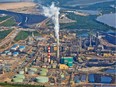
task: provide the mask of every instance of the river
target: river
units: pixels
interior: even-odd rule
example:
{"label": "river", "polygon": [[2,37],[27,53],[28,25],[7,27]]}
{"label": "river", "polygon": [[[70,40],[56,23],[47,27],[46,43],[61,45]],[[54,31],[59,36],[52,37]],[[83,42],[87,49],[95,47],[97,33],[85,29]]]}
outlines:
{"label": "river", "polygon": [[26,14],[13,12],[2,10],[0,10],[0,14],[6,14],[10,16],[13,16],[15,19],[18,25],[19,26],[25,28],[29,27],[27,26],[29,25],[42,22],[46,17],[42,15]]}
{"label": "river", "polygon": [[97,19],[96,20],[100,22],[108,25],[112,27],[116,28],[115,19],[116,21],[116,13],[111,13],[113,14],[105,14],[101,16],[97,17]]}

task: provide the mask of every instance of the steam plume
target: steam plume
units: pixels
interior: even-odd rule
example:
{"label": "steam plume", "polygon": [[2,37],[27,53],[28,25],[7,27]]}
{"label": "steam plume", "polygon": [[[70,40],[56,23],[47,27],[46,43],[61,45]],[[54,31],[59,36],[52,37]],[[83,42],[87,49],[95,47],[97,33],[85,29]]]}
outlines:
{"label": "steam plume", "polygon": [[53,22],[54,25],[55,35],[58,41],[59,41],[59,17],[60,11],[59,13],[60,8],[56,7],[55,6],[53,2],[52,5],[49,7],[43,7],[43,12],[45,16],[51,18]]}

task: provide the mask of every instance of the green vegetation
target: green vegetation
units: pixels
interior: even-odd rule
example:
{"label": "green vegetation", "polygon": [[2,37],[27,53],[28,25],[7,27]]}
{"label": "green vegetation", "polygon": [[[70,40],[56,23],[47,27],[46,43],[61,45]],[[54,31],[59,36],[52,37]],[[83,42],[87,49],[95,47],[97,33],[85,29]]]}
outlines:
{"label": "green vegetation", "polygon": [[0,25],[1,26],[7,26],[5,27],[11,26],[15,26],[16,24],[15,20],[12,18],[10,19],[5,22],[1,24]]}
{"label": "green vegetation", "polygon": [[[15,41],[24,40],[25,39],[30,35],[31,37],[32,33],[32,32],[28,31],[20,31],[18,35],[15,37]],[[33,34],[36,36],[37,36],[41,35],[36,31],[33,31]]]}
{"label": "green vegetation", "polygon": [[8,19],[10,17],[8,16],[3,16],[5,17],[0,17],[0,22],[2,22],[4,20]]}
{"label": "green vegetation", "polygon": [[[80,16],[73,13],[68,13],[68,15],[67,15],[70,19],[78,21],[76,23],[62,24],[60,24],[61,28],[62,29],[66,29],[64,28],[69,29],[78,29],[77,32],[78,30],[77,34],[78,33],[82,32],[81,33],[91,30],[90,29],[95,32],[98,31],[103,31],[108,32],[106,31],[113,30],[113,31],[116,29],[105,24],[101,23],[97,21],[96,22],[96,18],[99,16],[97,15],[84,16]],[[99,11],[104,14],[108,14],[112,12],[113,13],[115,13],[115,9],[109,6],[115,4],[115,1],[109,1],[111,2],[95,3],[97,4],[87,5],[83,5],[80,7],[84,7],[82,8],[79,7],[81,6],[77,6],[73,7],[67,6],[63,6],[63,7],[71,9],[82,10],[90,10]]]}
{"label": "green vegetation", "polygon": [[6,37],[12,30],[6,30],[4,31],[0,31],[0,40]]}
{"label": "green vegetation", "polygon": [[115,13],[115,8],[110,7],[110,5],[115,4],[115,0],[114,1],[108,2],[99,3],[92,5],[91,5],[87,7],[82,9],[89,10],[98,10],[102,12],[103,14],[107,14],[111,12],[114,13]]}
{"label": "green vegetation", "polygon": [[115,29],[104,24],[100,23],[96,21],[97,16],[96,15],[84,16],[80,16],[73,13],[68,13],[67,17],[68,15],[68,19],[69,18],[73,20],[76,20],[78,22],[66,24],[60,24],[61,28],[64,29],[62,28],[71,29],[82,29],[87,30],[85,29],[90,29],[94,31],[104,31],[113,30]]}
{"label": "green vegetation", "polygon": [[35,85],[23,84],[16,84],[4,83],[0,83],[0,86],[7,87],[46,87],[44,86],[39,85]]}
{"label": "green vegetation", "polygon": [[95,10],[102,12],[103,14],[107,14],[111,12],[114,13],[115,13],[115,8],[110,7],[110,5],[115,4],[115,0],[114,1],[106,2],[93,4],[91,5],[83,5],[80,7],[84,7],[82,8],[79,7],[81,6],[77,6],[73,7],[67,6],[63,6],[63,7],[71,9],[82,10],[93,10],[97,11]]}

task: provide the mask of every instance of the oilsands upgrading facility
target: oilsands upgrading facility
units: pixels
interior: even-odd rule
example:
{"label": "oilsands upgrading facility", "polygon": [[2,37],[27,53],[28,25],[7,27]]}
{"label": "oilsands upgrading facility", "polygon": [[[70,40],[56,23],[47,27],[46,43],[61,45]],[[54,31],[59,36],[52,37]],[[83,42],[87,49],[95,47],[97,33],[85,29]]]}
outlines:
{"label": "oilsands upgrading facility", "polygon": [[[115,77],[116,75],[113,73],[109,73],[110,70],[115,72],[115,66],[116,62],[115,55],[116,57],[116,52],[114,49],[116,45],[115,41],[110,41],[110,40],[115,38],[115,34],[109,33],[109,34],[101,32],[97,32],[93,35],[94,34],[91,34],[86,37],[79,37],[75,31],[65,30],[58,30],[60,29],[59,24],[59,20],[60,16],[62,16],[59,11],[60,9],[53,4],[49,7],[44,7],[43,9],[43,13],[47,18],[40,23],[33,27],[36,29],[22,28],[18,26],[12,27],[13,30],[0,42],[0,82],[5,82],[15,84],[32,84],[37,85],[39,84],[44,85],[47,87],[77,87],[81,85],[83,87],[83,86],[88,87],[101,86],[101,85],[105,87],[114,87],[116,86],[115,81],[116,81]],[[23,40],[15,41],[14,39],[19,32],[24,30],[28,31],[30,30],[30,34],[27,38]],[[48,21],[50,21],[53,25],[50,27],[46,26]],[[39,35],[34,34],[35,31],[39,33]]]}

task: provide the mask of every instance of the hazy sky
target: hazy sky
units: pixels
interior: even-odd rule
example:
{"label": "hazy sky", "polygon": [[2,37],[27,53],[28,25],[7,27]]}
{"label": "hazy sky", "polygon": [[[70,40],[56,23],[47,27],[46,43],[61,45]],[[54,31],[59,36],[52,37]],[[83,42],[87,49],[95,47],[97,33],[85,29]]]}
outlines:
{"label": "hazy sky", "polygon": [[21,1],[19,0],[0,0],[0,2],[6,2],[9,1],[7,2],[14,1]]}

